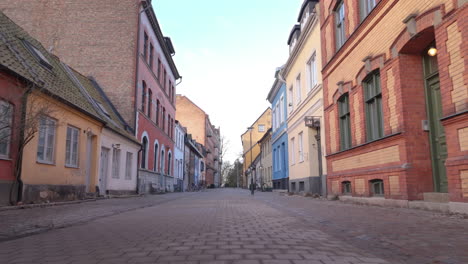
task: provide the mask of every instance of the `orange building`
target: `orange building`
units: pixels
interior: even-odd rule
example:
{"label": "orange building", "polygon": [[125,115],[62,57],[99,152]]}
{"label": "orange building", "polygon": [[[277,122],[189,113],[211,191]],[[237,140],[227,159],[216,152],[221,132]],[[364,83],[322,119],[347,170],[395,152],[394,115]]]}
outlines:
{"label": "orange building", "polygon": [[326,0],[320,2],[325,120],[327,133],[326,139],[329,194],[340,195],[346,199],[379,200],[358,197],[386,197],[385,203],[392,203],[402,206],[417,206],[410,200],[421,200],[443,202],[439,207],[455,212],[468,211],[468,117],[467,60],[468,46],[463,44],[468,41],[468,1],[440,0],[399,1],[395,0]]}

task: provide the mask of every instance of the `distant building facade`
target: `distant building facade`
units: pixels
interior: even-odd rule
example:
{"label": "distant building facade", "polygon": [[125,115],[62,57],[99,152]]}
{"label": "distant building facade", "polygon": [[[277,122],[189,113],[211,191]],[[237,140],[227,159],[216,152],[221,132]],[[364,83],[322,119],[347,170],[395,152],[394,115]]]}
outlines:
{"label": "distant building facade", "polygon": [[184,191],[184,161],[185,145],[186,130],[179,121],[176,120],[175,124],[175,137],[174,160],[174,189],[177,191]]}
{"label": "distant building facade", "polygon": [[273,188],[273,184],[272,177],[273,173],[272,164],[272,154],[271,131],[271,127],[258,142],[261,148],[261,152],[259,165],[257,169],[258,173],[258,177],[260,182],[258,186],[264,190]]}

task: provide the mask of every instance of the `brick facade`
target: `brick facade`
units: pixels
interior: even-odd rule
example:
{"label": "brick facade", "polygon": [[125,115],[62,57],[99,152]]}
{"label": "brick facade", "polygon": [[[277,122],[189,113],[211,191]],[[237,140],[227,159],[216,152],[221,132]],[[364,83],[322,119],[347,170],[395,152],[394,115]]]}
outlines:
{"label": "brick facade", "polygon": [[[352,196],[372,196],[370,180],[383,179],[385,198],[416,200],[423,199],[423,193],[436,191],[431,158],[430,132],[423,128],[422,122],[428,119],[423,59],[427,47],[435,43],[438,50],[437,62],[441,99],[442,122],[447,143],[447,158],[445,162],[450,200],[456,202],[468,202],[468,180],[466,174],[468,165],[465,130],[468,126],[467,57],[468,48],[463,45],[468,39],[468,6],[465,1],[441,0],[408,1],[380,0],[372,11],[361,22],[358,1],[345,1],[346,42],[337,50],[335,43],[334,9],[340,1],[330,0],[320,2],[323,61],[325,124],[328,133],[326,137],[327,146],[328,190],[331,195],[343,193],[341,182],[351,181]],[[366,115],[363,80],[376,70],[380,73],[381,100],[383,125],[383,135],[380,139],[369,141],[366,129]],[[349,94],[350,122],[352,147],[341,152],[340,132],[337,100],[345,93]]]}

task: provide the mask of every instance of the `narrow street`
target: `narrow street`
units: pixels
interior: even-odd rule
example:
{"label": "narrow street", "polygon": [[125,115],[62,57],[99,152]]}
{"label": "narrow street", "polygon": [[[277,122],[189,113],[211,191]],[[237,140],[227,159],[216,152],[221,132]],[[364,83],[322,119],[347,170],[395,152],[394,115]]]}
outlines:
{"label": "narrow street", "polygon": [[206,263],[308,263],[317,264],[426,263],[468,263],[468,220],[458,216],[449,216],[430,212],[401,209],[359,206],[296,196],[282,196],[277,193],[257,193],[252,197],[247,190],[218,189],[192,193],[177,193],[136,198],[103,200],[94,202],[53,207],[4,211],[0,212],[0,263]]}

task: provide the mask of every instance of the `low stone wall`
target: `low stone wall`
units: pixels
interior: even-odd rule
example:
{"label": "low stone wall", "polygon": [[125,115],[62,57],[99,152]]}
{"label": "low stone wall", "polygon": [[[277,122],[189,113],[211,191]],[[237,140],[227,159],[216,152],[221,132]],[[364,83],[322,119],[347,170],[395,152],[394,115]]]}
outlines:
{"label": "low stone wall", "polygon": [[[0,180],[0,206],[5,205],[9,205],[9,198],[11,187],[13,183],[14,182],[10,181]],[[11,196],[16,197],[17,197],[16,193],[18,192],[14,191],[13,195]],[[16,190],[17,188],[14,189]]]}
{"label": "low stone wall", "polygon": [[159,173],[151,171],[143,170],[139,170],[138,181],[138,194],[157,193],[164,192],[163,183],[164,180],[162,175]]}
{"label": "low stone wall", "polygon": [[86,191],[86,185],[35,185],[25,184],[23,187],[23,203],[38,203],[49,202],[62,201],[79,200],[85,198]]}

